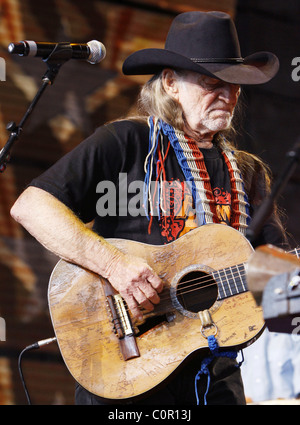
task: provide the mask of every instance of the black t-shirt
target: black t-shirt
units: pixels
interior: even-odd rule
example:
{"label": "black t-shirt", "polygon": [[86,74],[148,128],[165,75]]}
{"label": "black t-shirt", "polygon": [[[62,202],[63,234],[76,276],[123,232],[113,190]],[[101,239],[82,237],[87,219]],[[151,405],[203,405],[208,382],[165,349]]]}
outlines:
{"label": "black t-shirt", "polygon": [[[171,206],[167,214],[162,214],[157,208],[153,218],[149,223],[149,206],[142,194],[145,176],[144,164],[148,151],[149,129],[144,122],[123,120],[100,127],[89,137],[40,176],[32,181],[31,185],[49,192],[66,205],[85,223],[94,220],[93,229],[105,238],[123,238],[153,244],[164,244],[174,240],[197,226],[193,216],[192,197],[183,185],[185,179],[172,147],[168,151],[167,158],[164,165],[166,179],[171,186],[168,199]],[[221,154],[216,147],[208,150],[202,150],[213,193],[216,201],[226,208],[229,206],[230,186],[228,171]],[[281,238],[280,232],[273,221],[263,238],[263,242],[278,243]],[[227,209],[219,222],[228,222]],[[168,139],[164,136],[164,151],[168,149]],[[184,199],[185,208],[180,210]],[[255,192],[255,188],[251,187],[251,192]]]}

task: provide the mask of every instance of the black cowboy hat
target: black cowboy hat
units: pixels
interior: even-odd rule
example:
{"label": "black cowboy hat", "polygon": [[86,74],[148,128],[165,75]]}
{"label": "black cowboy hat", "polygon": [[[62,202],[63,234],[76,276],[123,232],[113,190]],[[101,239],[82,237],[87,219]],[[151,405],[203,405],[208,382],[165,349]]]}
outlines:
{"label": "black cowboy hat", "polygon": [[267,52],[257,52],[242,59],[237,32],[234,23],[228,14],[221,12],[205,12],[195,11],[180,14],[173,21],[167,37],[164,49],[144,49],[131,54],[125,61],[123,65],[123,74],[128,75],[136,75],[155,74],[166,68],[181,69],[198,72],[230,83],[241,84],[257,84],[266,83],[274,77],[279,68],[279,60],[274,54]]}

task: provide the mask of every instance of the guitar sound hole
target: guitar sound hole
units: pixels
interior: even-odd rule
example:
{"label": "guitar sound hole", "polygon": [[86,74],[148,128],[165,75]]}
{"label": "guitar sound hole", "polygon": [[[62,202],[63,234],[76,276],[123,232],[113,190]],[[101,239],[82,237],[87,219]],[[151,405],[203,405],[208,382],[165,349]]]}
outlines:
{"label": "guitar sound hole", "polygon": [[200,271],[193,271],[183,276],[179,283],[177,287],[177,298],[182,307],[187,310],[191,312],[196,313],[202,311],[211,307],[217,299],[218,291],[217,285],[215,281],[211,276],[204,272]]}

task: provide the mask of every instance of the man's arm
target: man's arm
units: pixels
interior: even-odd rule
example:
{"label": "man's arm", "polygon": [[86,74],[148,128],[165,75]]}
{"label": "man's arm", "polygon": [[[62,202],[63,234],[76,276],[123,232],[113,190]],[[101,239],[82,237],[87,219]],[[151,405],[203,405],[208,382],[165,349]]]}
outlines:
{"label": "man's arm", "polygon": [[36,187],[28,187],[17,200],[11,210],[12,217],[18,222],[44,246],[49,250],[65,260],[73,262],[108,279],[112,285],[125,299],[134,317],[141,319],[141,315],[138,304],[149,310],[153,310],[153,305],[159,302],[158,294],[162,289],[162,282],[152,269],[140,258],[126,255],[90,229],[66,206],[56,198],[47,192]]}

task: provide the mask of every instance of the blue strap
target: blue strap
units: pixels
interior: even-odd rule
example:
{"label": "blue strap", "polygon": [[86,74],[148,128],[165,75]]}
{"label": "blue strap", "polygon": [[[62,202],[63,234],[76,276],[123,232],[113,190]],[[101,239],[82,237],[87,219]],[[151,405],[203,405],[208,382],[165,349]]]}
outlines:
{"label": "blue strap", "polygon": [[174,150],[177,159],[180,166],[185,177],[185,181],[189,184],[191,189],[195,207],[196,209],[196,215],[199,225],[203,225],[206,224],[205,212],[203,208],[202,202],[197,190],[194,178],[188,165],[187,159],[180,145],[177,137],[173,127],[161,120],[161,127],[163,132],[168,138]]}
{"label": "blue strap", "polygon": [[[153,142],[154,126],[154,122],[153,117],[150,117],[149,122],[150,129],[149,130],[148,155],[150,153],[153,148],[153,154],[155,169],[158,159],[157,154],[157,150],[159,139],[159,135],[161,127],[161,124],[159,120],[159,125],[156,137],[154,149],[153,146]],[[144,187],[143,200],[144,204],[145,214],[148,220],[150,220],[149,214],[148,211],[148,195],[149,185],[151,184],[150,165],[150,161],[148,161],[147,166],[147,171],[145,175],[144,183]],[[159,206],[158,207],[158,216],[160,215]]]}
{"label": "blue strap", "polygon": [[[212,354],[202,360],[200,369],[195,377],[195,390],[197,405],[201,404],[200,403],[197,384],[203,374],[207,375],[207,386],[206,391],[204,395],[204,405],[207,405],[207,395],[209,390],[211,377],[210,376],[209,365],[215,357],[226,357],[234,359],[238,356],[236,351],[219,351],[219,347],[216,339],[213,335],[207,337],[208,343],[209,348]],[[235,366],[240,367],[243,361],[243,358],[242,361]]]}

